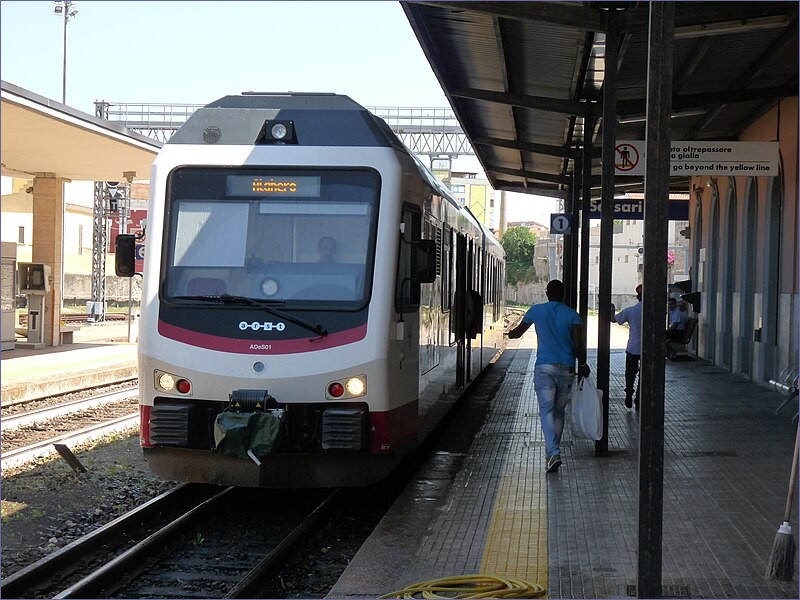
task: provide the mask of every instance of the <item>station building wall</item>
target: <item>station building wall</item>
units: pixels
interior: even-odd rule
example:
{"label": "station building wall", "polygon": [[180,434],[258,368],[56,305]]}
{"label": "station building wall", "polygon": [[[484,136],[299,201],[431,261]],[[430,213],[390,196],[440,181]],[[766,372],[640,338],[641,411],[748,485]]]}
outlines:
{"label": "station building wall", "polygon": [[695,177],[691,178],[692,202],[690,207],[692,279],[697,290],[703,293],[695,345],[698,355],[720,366],[764,385],[798,367],[800,341],[798,307],[798,97],[784,99],[740,134],[739,141],[778,141],[780,151],[780,175],[776,177]]}

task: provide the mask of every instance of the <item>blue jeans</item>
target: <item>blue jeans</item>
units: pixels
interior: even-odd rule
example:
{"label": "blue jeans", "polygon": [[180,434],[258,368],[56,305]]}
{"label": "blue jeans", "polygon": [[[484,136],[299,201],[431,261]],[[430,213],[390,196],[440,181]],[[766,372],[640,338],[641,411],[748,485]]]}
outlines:
{"label": "blue jeans", "polygon": [[536,364],[534,370],[534,387],[538,402],[541,425],[545,441],[547,457],[560,454],[560,445],[565,419],[565,409],[569,401],[571,390],[575,377],[568,365],[554,364]]}

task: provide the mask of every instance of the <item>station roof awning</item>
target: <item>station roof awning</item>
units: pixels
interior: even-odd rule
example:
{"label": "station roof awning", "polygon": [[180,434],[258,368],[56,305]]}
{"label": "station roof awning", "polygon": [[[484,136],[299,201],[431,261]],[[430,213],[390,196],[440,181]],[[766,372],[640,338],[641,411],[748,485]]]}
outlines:
{"label": "station roof awning", "polygon": [[149,180],[151,165],[162,143],[100,118],[90,115],[8,83],[2,81],[2,101],[0,107],[0,159],[4,176],[33,178],[37,173],[49,173],[74,181],[118,181],[123,179],[125,172],[135,172],[135,180]]}
{"label": "station roof awning", "polygon": [[[599,187],[605,45],[611,11],[619,24],[616,140],[645,140],[649,41],[649,2],[501,2],[417,1],[401,3],[409,22],[487,176],[495,189],[565,198],[576,161],[584,144],[584,125],[591,116],[595,125],[585,134],[594,147],[592,188]],[[798,2],[675,2],[672,115],[670,136],[673,141],[732,140],[782,99],[798,95]],[[641,179],[616,177],[618,190],[623,178],[631,190],[642,189]]]}

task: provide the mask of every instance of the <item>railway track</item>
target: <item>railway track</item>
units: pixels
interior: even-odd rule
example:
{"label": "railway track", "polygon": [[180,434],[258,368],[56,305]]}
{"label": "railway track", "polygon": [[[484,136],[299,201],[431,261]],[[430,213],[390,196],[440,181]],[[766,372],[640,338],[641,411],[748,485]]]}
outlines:
{"label": "railway track", "polygon": [[339,492],[323,491],[299,493],[185,484],[146,503],[56,552],[0,581],[0,593],[3,597],[102,598],[124,597],[171,598],[230,598],[255,597],[254,592],[285,564],[294,549],[317,529],[336,501]]}
{"label": "railway track", "polygon": [[91,396],[61,400],[56,397],[34,404],[32,410],[22,411],[16,410],[2,416],[2,455],[0,459],[0,468],[4,474],[9,470],[16,469],[32,461],[56,453],[56,444],[75,446],[119,432],[138,428],[138,387],[129,387],[125,389],[107,393],[94,391]]}
{"label": "railway track", "polygon": [[71,414],[105,404],[136,398],[138,393],[138,388],[134,387],[126,390],[106,393],[102,392],[87,398],[81,398],[68,400],[61,402],[56,399],[55,403],[8,415],[4,415],[0,424],[0,429],[4,432],[56,418],[60,416]]}
{"label": "railway track", "polygon": [[[89,316],[87,313],[65,314],[61,313],[60,319],[65,323],[89,323]],[[124,321],[128,318],[126,314],[116,313],[106,313],[103,317],[103,321]],[[25,313],[19,314],[19,322],[21,326],[26,326],[28,317]]]}

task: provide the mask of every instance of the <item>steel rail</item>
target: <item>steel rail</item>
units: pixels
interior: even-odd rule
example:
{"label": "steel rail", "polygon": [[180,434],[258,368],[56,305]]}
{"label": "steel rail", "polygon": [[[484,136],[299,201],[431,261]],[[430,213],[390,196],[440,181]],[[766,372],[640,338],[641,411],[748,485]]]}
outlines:
{"label": "steel rail", "polygon": [[154,498],[48,555],[10,575],[0,581],[0,595],[4,598],[13,598],[22,597],[23,593],[39,583],[77,563],[90,553],[118,539],[124,534],[132,531],[162,514],[165,510],[197,500],[196,496],[202,493],[201,497],[206,500],[217,487],[204,484],[184,483]]}
{"label": "steel rail", "polygon": [[154,553],[173,541],[189,527],[193,525],[236,488],[228,487],[198,505],[178,518],[149,536],[131,548],[116,557],[99,569],[69,587],[53,597],[54,599],[71,598],[92,598],[97,597],[97,593],[110,583],[119,580],[123,575],[142,563]]}
{"label": "steel rail", "polygon": [[334,490],[308,516],[240,581],[236,586],[226,594],[223,598],[254,598],[257,587],[261,585],[266,576],[284,561],[295,545],[301,540],[313,532],[313,528],[322,517],[326,515],[338,496],[338,490]]}
{"label": "steel rail", "polygon": [[0,408],[5,409],[39,401],[50,399],[55,397],[62,396],[80,391],[83,389],[100,388],[116,385],[138,380],[138,375],[131,376],[127,375],[121,376],[123,377],[105,381],[85,388],[77,388],[69,390],[56,392],[45,396],[31,398],[23,397],[25,398],[9,399],[3,398],[0,404]]}
{"label": "steel rail", "polygon": [[0,430],[5,431],[52,419],[62,415],[69,414],[104,404],[125,400],[138,394],[138,386],[121,391],[103,394],[86,398],[69,401],[53,406],[39,408],[34,410],[2,417],[0,421]]}
{"label": "steel rail", "polygon": [[3,453],[0,459],[0,472],[26,463],[37,458],[47,456],[54,452],[53,444],[60,443],[70,443],[75,445],[94,440],[109,434],[138,427],[139,423],[139,413],[134,413],[75,431],[70,432],[20,448]]}

